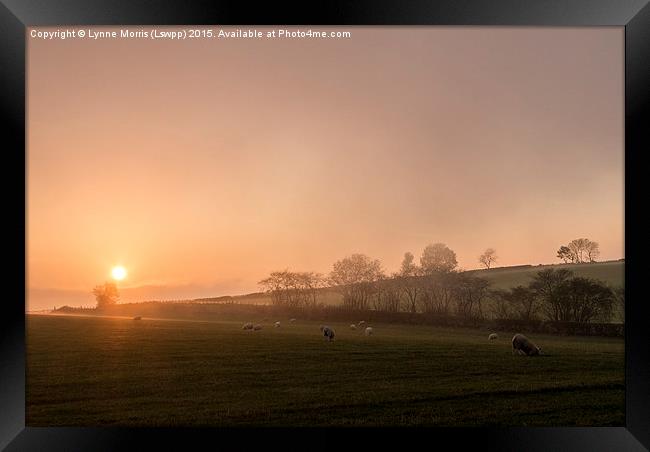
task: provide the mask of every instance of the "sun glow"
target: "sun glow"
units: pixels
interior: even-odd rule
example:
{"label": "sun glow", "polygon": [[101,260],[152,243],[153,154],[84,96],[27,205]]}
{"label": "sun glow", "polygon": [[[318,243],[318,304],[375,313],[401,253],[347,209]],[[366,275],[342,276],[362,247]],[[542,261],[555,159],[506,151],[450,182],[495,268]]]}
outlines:
{"label": "sun glow", "polygon": [[126,269],[121,266],[117,266],[112,269],[111,274],[113,279],[118,280],[122,280],[126,277],[127,273]]}

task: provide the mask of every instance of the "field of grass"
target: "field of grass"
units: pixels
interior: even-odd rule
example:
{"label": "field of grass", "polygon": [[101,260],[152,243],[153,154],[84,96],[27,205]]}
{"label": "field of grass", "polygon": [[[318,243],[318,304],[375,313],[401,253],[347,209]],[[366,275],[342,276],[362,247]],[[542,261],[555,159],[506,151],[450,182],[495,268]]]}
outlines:
{"label": "field of grass", "polygon": [[501,425],[505,426],[624,426],[624,342],[617,338],[530,336],[546,353],[539,357],[512,356],[509,334],[503,334],[495,341],[487,341],[488,331],[374,324],[375,335],[368,337],[344,324],[330,324],[336,331],[336,340],[330,343],[322,339],[317,322],[289,322],[284,319],[280,328],[272,328],[272,318],[257,332],[243,331],[239,321],[211,322],[31,315],[27,316],[27,426],[411,426]]}
{"label": "field of grass", "polygon": [[593,278],[603,281],[612,287],[624,285],[624,262],[620,261],[614,262],[610,262],[579,264],[541,265],[537,266],[525,267],[498,268],[487,270],[480,270],[470,271],[473,275],[481,277],[491,281],[491,286],[494,288],[506,289],[520,285],[527,285],[538,271],[554,268],[555,269],[566,269],[572,271],[576,276]]}

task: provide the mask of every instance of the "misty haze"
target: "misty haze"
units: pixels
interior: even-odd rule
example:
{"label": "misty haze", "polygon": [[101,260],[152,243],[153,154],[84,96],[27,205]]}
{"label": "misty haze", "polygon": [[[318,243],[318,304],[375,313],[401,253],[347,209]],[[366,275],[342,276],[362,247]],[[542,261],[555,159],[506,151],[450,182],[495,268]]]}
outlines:
{"label": "misty haze", "polygon": [[[27,84],[27,426],[311,425],[494,425],[599,426],[624,425],[624,271],[623,30],[614,28],[400,27],[326,27],[351,34],[339,39],[154,40],[122,38],[118,27],[92,27],[107,39],[28,39]],[[176,28],[157,27],[161,34]]]}

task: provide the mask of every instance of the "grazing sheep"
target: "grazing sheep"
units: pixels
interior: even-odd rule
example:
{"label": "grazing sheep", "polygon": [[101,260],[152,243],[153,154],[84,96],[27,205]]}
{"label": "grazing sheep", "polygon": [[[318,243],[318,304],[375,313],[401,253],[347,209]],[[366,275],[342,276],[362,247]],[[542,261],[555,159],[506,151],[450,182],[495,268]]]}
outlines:
{"label": "grazing sheep", "polygon": [[363,321],[358,322],[358,327],[362,327],[366,322],[362,320]]}
{"label": "grazing sheep", "polygon": [[334,336],[335,336],[334,330],[327,326],[324,326],[322,324],[320,328],[323,333],[324,337],[328,339],[330,341],[334,340]]}
{"label": "grazing sheep", "polygon": [[365,335],[369,335],[368,336],[373,334],[373,328],[371,327],[367,327],[365,330]]}
{"label": "grazing sheep", "polygon": [[528,338],[521,334],[515,334],[512,340],[513,354],[517,353],[529,356],[535,356],[541,354],[541,348],[532,343]]}
{"label": "grazing sheep", "polygon": [[262,325],[258,324],[256,324],[253,326],[253,330],[257,331],[262,329]]}
{"label": "grazing sheep", "polygon": [[278,322],[274,322],[276,323],[274,324],[276,328],[280,327],[281,324],[280,321],[276,321]]}
{"label": "grazing sheep", "polygon": [[134,320],[141,320],[142,318],[141,316],[137,316],[132,319]]}
{"label": "grazing sheep", "polygon": [[294,318],[290,319],[291,324],[292,323],[295,323],[297,321],[295,320],[297,319]]}
{"label": "grazing sheep", "polygon": [[253,328],[253,324],[249,322],[247,323],[245,323],[242,328],[244,330],[252,330]]}
{"label": "grazing sheep", "polygon": [[490,340],[494,340],[498,338],[498,335],[495,333],[491,333],[488,338]]}
{"label": "grazing sheep", "polygon": [[352,330],[356,330],[357,328],[358,327],[354,324],[351,324],[350,327]]}

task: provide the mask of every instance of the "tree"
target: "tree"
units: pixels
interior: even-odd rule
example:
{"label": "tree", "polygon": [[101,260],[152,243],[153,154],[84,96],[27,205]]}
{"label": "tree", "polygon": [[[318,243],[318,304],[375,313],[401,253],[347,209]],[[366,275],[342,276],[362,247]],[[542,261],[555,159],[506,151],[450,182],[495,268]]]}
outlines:
{"label": "tree", "polygon": [[408,310],[413,313],[415,313],[417,309],[417,302],[421,287],[418,277],[421,273],[421,269],[414,262],[414,255],[409,252],[405,252],[399,273],[395,277],[399,287],[406,296],[408,301]]}
{"label": "tree", "polygon": [[93,289],[93,293],[96,298],[97,304],[97,309],[102,309],[116,304],[119,298],[119,293],[116,284],[112,282],[107,282],[102,285],[98,285]]}
{"label": "tree", "polygon": [[529,285],[529,288],[534,291],[542,304],[545,314],[548,319],[553,321],[568,320],[568,301],[566,297],[566,292],[563,288],[563,284],[573,276],[572,272],[566,269],[547,269],[539,272],[534,276],[532,281]]}
{"label": "tree", "polygon": [[589,241],[587,245],[586,246],[586,251],[587,257],[589,260],[589,262],[596,262],[596,258],[600,255],[599,245],[597,242]]}
{"label": "tree", "polygon": [[399,275],[404,276],[416,276],[419,269],[415,263],[414,265],[414,255],[410,252],[405,252],[403,260],[401,264]]}
{"label": "tree", "polygon": [[330,280],[333,285],[336,286],[343,296],[343,305],[354,309],[367,309],[370,297],[377,291],[377,282],[381,279],[385,277],[379,260],[373,260],[363,254],[354,254],[332,264],[334,269],[330,272]]}
{"label": "tree", "polygon": [[292,272],[287,269],[286,270],[271,272],[270,276],[258,282],[272,297],[273,304],[281,306],[297,307],[300,306],[312,306],[316,304],[318,290],[322,285],[322,275],[312,272]]}
{"label": "tree", "polygon": [[423,312],[444,316],[449,314],[452,302],[456,299],[457,291],[461,278],[461,274],[457,272],[444,272],[443,271],[426,274],[421,278],[422,290],[420,298],[420,303]]}
{"label": "tree", "polygon": [[615,299],[614,293],[611,289],[601,282],[590,278],[578,277],[574,277],[563,284],[561,288],[565,293],[564,297],[567,301],[567,308],[566,317],[560,320],[565,320],[577,322],[589,322],[593,320],[609,321],[611,318],[613,306]]}
{"label": "tree", "polygon": [[496,250],[492,248],[487,248],[483,254],[479,256],[479,262],[483,264],[488,269],[490,269],[491,265],[495,262],[496,262],[498,258],[496,255]]}
{"label": "tree", "polygon": [[561,246],[558,252],[557,257],[564,260],[564,262],[570,261],[573,263],[595,262],[600,253],[599,248],[599,244],[586,238],[573,239],[567,246]]}
{"label": "tree", "polygon": [[540,301],[535,292],[529,287],[520,285],[507,290],[496,290],[492,291],[492,297],[497,303],[497,315],[501,318],[515,318],[528,321],[535,319],[540,307]]}
{"label": "tree", "polygon": [[401,303],[401,288],[398,282],[399,279],[397,274],[393,274],[391,278],[382,278],[376,282],[376,289],[373,300],[374,309],[379,311],[392,312],[399,312]]}
{"label": "tree", "polygon": [[572,254],[570,249],[566,246],[561,246],[558,251],[557,253],[557,257],[561,259],[566,263],[569,261],[573,262],[574,258]]}
{"label": "tree", "polygon": [[456,256],[455,252],[442,243],[437,243],[426,246],[423,251],[420,262],[422,269],[425,274],[430,274],[438,272],[448,272],[452,271],[456,268],[457,264]]}
{"label": "tree", "polygon": [[463,317],[470,319],[483,319],[482,301],[488,296],[490,283],[488,280],[479,277],[467,276],[464,274],[460,274],[455,289],[455,296],[457,300],[457,313]]}

